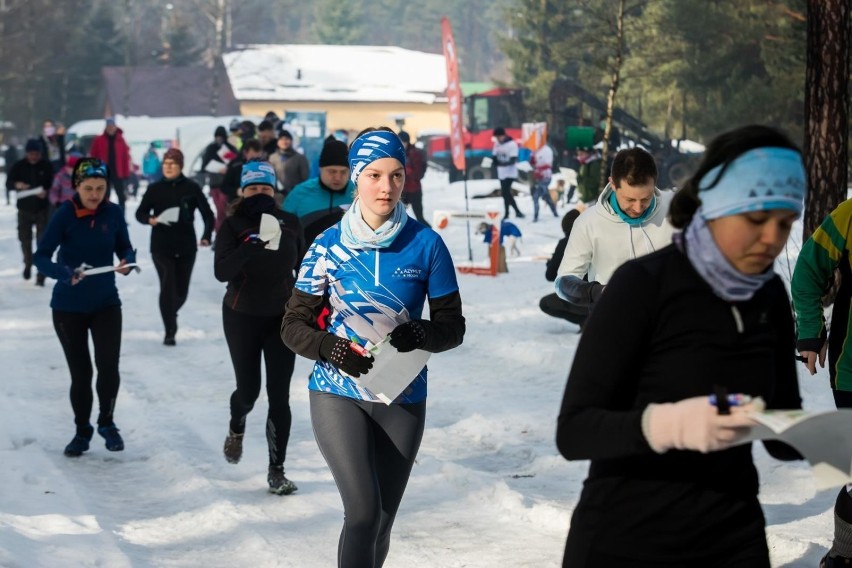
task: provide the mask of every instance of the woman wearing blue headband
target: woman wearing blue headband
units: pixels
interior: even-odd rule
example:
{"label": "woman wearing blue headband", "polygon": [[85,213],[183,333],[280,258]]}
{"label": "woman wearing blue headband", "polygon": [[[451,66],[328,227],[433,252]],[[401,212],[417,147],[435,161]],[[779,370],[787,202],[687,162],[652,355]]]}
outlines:
{"label": "woman wearing blue headband", "polygon": [[[748,126],[723,134],[711,142],[695,175],[674,197],[670,210],[672,225],[683,230],[672,245],[643,258],[629,261],[617,270],[587,323],[573,360],[558,421],[557,446],[567,460],[591,459],[591,467],[571,522],[564,557],[564,566],[649,567],[697,566],[766,568],[770,566],[751,445],[742,440],[754,424],[746,413],[758,408],[801,408],[794,354],[794,327],[786,288],[772,267],[803,207],[805,175],[800,153],[785,135],[764,126]],[[711,406],[710,393],[744,394],[761,401],[727,409]],[[797,451],[779,442],[764,442],[769,453],[779,459],[801,459]]]}
{"label": "woman wearing blue headband", "polygon": [[[374,359],[364,350],[390,337],[390,344],[401,353],[420,349],[435,353],[453,348],[462,343],[465,326],[452,258],[438,234],[408,216],[400,200],[405,178],[405,148],[396,134],[387,128],[362,131],[348,150],[352,182],[356,184],[357,197],[340,222],[317,237],[305,257],[283,321],[282,338],[294,352],[316,361],[309,383],[312,424],[317,442],[332,472],[344,505],[344,524],[339,542],[338,561],[340,567],[381,567],[389,550],[391,529],[419,447],[424,428],[427,370],[425,366],[391,404],[385,404],[356,379],[369,373]],[[323,329],[317,328],[317,319],[325,306],[330,306],[331,314]],[[420,318],[428,296],[430,320]]]}
{"label": "woman wearing blue headband", "polygon": [[[94,359],[97,370],[96,389],[99,405],[97,432],[104,437],[107,451],[122,451],[124,443],[114,422],[114,411],[120,383],[119,366],[122,326],[122,312],[114,272],[85,276],[83,268],[111,266],[117,256],[120,266],[135,262],[135,252],[130,241],[123,210],[108,200],[108,166],[97,158],[81,158],[72,171],[72,182],[76,192],[72,199],[63,203],[53,216],[34,256],[34,261],[40,272],[57,281],[51,299],[54,326],[68,364],[71,376],[70,396],[77,433],[65,449],[65,456],[76,457],[88,450],[94,431],[90,421],[93,402],[92,384],[93,370],[89,347],[89,335],[94,347]],[[127,267],[116,271],[126,275],[131,269]],[[52,258],[58,247],[56,262]]]}
{"label": "woman wearing blue headband", "polygon": [[225,459],[234,465],[241,460],[247,419],[261,392],[261,363],[265,364],[268,406],[266,432],[269,462],[267,480],[270,493],[286,495],[296,490],[296,485],[286,477],[284,467],[292,420],[289,402],[290,385],[296,355],[282,343],[280,336],[281,321],[305,247],[302,227],[295,215],[279,210],[274,199],[277,183],[274,167],[269,162],[252,160],[241,166],[240,195],[234,202],[216,237],[214,268],[215,278],[228,284],[222,306],[223,328],[235,374],[236,388],[231,394],[229,430],[223,448]]}

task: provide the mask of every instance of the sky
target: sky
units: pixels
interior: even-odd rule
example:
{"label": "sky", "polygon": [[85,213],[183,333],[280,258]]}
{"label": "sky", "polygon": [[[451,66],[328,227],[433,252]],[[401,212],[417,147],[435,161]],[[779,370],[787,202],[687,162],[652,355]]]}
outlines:
{"label": "sky", "polygon": [[[300,490],[288,497],[266,492],[265,392],[248,418],[244,457],[238,465],[227,464],[221,450],[228,427],[228,400],[235,381],[220,322],[224,285],[213,279],[212,250],[199,251],[188,301],[180,313],[176,348],[162,346],[163,330],[157,306],[158,282],[148,249],[150,229],[134,221],[135,200],[128,201],[127,219],[143,272],[117,279],[123,303],[122,384],[114,417],[127,446],[123,452],[108,452],[96,434],[91,450],[79,458],[66,458],[61,451],[74,435],[67,366],[51,323],[50,290],[23,280],[14,206],[0,200],[0,497],[0,567],[82,566],[333,567],[343,510],[334,482],[312,437],[306,382],[312,363],[298,356],[291,387],[292,429],[285,468]],[[558,408],[579,336],[577,326],[542,314],[537,302],[553,288],[544,278],[545,262],[561,235],[559,220],[548,213],[532,224],[530,198],[524,193],[518,201],[527,218],[516,222],[523,233],[519,257],[509,258],[509,272],[498,277],[458,275],[468,329],[462,347],[431,357],[425,437],[394,527],[387,567],[560,567],[565,536],[588,468],[588,461],[567,462],[557,452],[554,441]],[[761,481],[760,497],[767,519],[767,533],[773,567],[816,566],[832,539],[834,491],[817,492],[808,464],[774,461],[758,443],[753,450]],[[424,207],[429,220],[435,211],[465,211],[463,185],[446,183],[445,175],[431,169],[424,180]],[[801,368],[800,382],[806,410],[833,409],[826,370],[811,378]],[[453,218],[441,233],[458,265],[469,261],[465,220]],[[775,267],[787,277],[800,246],[798,226]],[[501,210],[500,198],[470,199],[471,211]],[[499,188],[496,181],[469,182],[471,197]],[[476,235],[471,246],[475,262],[485,262],[486,247]]]}

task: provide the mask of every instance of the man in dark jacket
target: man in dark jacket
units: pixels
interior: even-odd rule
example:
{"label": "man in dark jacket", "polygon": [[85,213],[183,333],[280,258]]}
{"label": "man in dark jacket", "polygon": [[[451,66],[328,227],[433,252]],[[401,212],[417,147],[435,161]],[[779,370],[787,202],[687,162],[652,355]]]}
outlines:
{"label": "man in dark jacket", "polygon": [[[18,213],[18,237],[21,243],[24,265],[23,278],[29,280],[31,276],[33,253],[32,241],[33,235],[33,226],[35,226],[37,244],[41,239],[48,221],[49,203],[47,199],[47,191],[51,186],[53,178],[53,165],[42,156],[40,140],[32,139],[27,141],[25,148],[25,158],[15,163],[8,172],[6,183],[7,190],[14,190],[18,192],[16,202]],[[39,272],[36,279],[36,285],[44,286],[45,277]]]}
{"label": "man in dark jacket", "polygon": [[277,151],[277,142],[275,136],[275,131],[272,122],[264,120],[258,124],[257,131],[257,135],[264,153],[264,159],[267,159]]}
{"label": "man in dark jacket", "polygon": [[242,168],[245,163],[251,160],[260,158],[262,155],[262,148],[260,142],[255,139],[245,140],[242,146],[241,155],[229,163],[223,180],[221,189],[229,203],[238,197]]}
{"label": "man in dark jacket", "polygon": [[427,162],[425,153],[421,150],[411,143],[410,135],[405,131],[400,131],[399,136],[406,149],[405,182],[401,199],[405,205],[411,205],[414,214],[417,220],[428,227],[432,227],[425,219],[423,215],[422,196],[422,188],[421,181],[425,174],[427,169]]}
{"label": "man in dark jacket", "polygon": [[293,147],[293,137],[288,130],[282,129],[279,134],[277,142],[277,151],[269,156],[269,162],[275,169],[280,191],[284,197],[297,185],[307,180],[310,173],[310,168],[307,158]]}
{"label": "man in dark jacket", "polygon": [[227,165],[237,157],[238,153],[237,149],[227,141],[227,132],[223,126],[218,126],[214,133],[214,141],[206,147],[202,156],[201,171],[208,179],[210,190],[210,195],[213,200],[216,211],[215,229],[217,233],[226,216],[226,211],[229,200],[228,196],[222,191]]}

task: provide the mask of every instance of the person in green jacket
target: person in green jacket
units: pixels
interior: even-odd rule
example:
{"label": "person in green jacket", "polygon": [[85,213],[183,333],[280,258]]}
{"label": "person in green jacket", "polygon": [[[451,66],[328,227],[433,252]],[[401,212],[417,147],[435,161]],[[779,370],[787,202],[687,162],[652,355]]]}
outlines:
{"label": "person in green jacket", "polygon": [[577,185],[578,197],[581,202],[587,203],[596,201],[601,191],[600,182],[600,178],[602,162],[601,157],[596,150],[587,148],[578,148],[577,153],[577,157],[579,165],[577,176]]}
{"label": "person in green jacket", "polygon": [[[852,408],[852,355],[849,348],[852,344],[849,329],[852,294],[852,269],[848,252],[852,238],[852,200],[847,200],[834,209],[804,244],[798,258],[791,281],[791,292],[797,319],[797,347],[811,375],[815,375],[817,364],[823,368],[828,354],[830,383],[836,408]],[[852,565],[852,498],[845,487],[840,490],[835,506],[835,533],[832,547],[820,564],[821,568]],[[840,283],[832,310],[830,334],[824,319],[823,297],[835,282],[835,271],[840,272]]]}

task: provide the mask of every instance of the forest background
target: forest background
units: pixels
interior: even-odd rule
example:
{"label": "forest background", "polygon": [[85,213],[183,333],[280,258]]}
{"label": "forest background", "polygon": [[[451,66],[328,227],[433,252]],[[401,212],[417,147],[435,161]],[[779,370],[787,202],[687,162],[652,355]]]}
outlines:
{"label": "forest background", "polygon": [[[547,120],[549,88],[558,79],[571,79],[604,99],[610,82],[617,0],[431,0],[415,3],[398,0],[240,0],[0,0],[0,121],[14,122],[20,130],[35,132],[46,117],[66,123],[99,116],[100,70],[102,66],[213,65],[223,52],[247,43],[389,45],[441,54],[440,17],[448,16],[452,24],[459,53],[461,81],[525,87],[528,118],[532,120]],[[632,0],[623,18],[624,55],[617,105],[640,119],[661,136],[705,141],[717,133],[740,123],[759,122],[780,126],[800,141],[803,135],[806,38],[806,0]]]}

